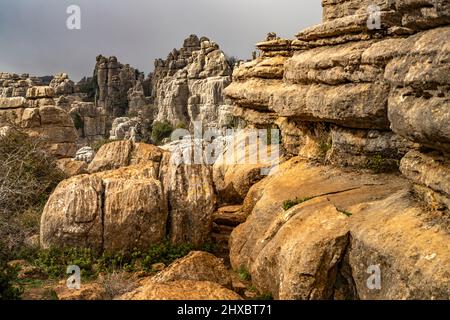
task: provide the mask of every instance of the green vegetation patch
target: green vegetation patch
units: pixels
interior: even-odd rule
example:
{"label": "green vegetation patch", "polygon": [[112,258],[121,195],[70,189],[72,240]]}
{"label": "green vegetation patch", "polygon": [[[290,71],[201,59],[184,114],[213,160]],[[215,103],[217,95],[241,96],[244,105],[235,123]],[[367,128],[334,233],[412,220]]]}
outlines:
{"label": "green vegetation patch", "polygon": [[296,198],[292,200],[287,200],[283,202],[283,209],[286,211],[300,204],[308,201],[313,199],[315,197],[306,197],[304,198]]}

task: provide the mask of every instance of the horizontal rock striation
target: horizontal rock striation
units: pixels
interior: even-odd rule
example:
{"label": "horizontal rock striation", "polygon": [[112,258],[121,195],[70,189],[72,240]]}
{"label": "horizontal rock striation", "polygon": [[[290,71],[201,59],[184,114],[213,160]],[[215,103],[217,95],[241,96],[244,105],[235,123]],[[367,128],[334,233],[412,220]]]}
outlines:
{"label": "horizontal rock striation", "polygon": [[195,34],[186,39],[182,48],[178,50],[174,49],[165,61],[160,59],[155,61],[155,71],[151,76],[153,87],[152,91],[154,98],[154,102],[158,109],[156,121],[167,121],[174,126],[180,126],[192,128],[194,121],[201,121],[204,127],[225,127],[228,121],[227,116],[231,115],[231,108],[224,98],[223,91],[231,82],[232,67],[218,45],[205,37],[199,39]]}
{"label": "horizontal rock striation", "polygon": [[66,111],[59,107],[55,106],[54,95],[54,91],[52,87],[48,86],[33,86],[27,89],[25,96],[0,98],[0,123],[7,125],[15,125],[22,129],[31,136],[45,140],[47,151],[59,158],[63,158],[74,157],[76,150],[76,143],[78,135],[71,117]]}
{"label": "horizontal rock striation", "polygon": [[[233,73],[233,82],[224,92],[235,104],[235,115],[246,121],[249,128],[280,128],[283,153],[292,159],[284,163],[272,174],[252,186],[244,199],[242,210],[249,217],[232,232],[230,240],[230,261],[235,270],[246,269],[251,275],[253,283],[260,292],[271,293],[276,299],[448,299],[450,278],[446,268],[450,265],[448,219],[450,199],[448,178],[449,170],[448,126],[450,114],[449,96],[450,46],[450,5],[448,1],[381,1],[323,0],[323,22],[298,33],[295,40],[280,39],[273,34],[256,46],[262,52],[259,57],[236,68]],[[372,290],[367,279],[374,270],[381,272],[381,287]]]}

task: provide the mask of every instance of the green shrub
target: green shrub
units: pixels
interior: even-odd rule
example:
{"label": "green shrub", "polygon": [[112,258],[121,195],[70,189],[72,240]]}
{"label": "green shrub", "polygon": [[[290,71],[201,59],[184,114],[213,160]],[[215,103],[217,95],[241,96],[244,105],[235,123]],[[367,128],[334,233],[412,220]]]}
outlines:
{"label": "green shrub", "polygon": [[0,243],[0,300],[19,300],[23,292],[22,289],[18,284],[17,276],[18,274],[18,268],[13,268],[7,265],[7,253],[1,241]]}
{"label": "green shrub", "polygon": [[45,204],[51,192],[55,189],[59,182],[66,178],[63,172],[58,169],[56,165],[56,159],[43,150],[45,150],[45,141],[37,138],[32,138],[18,129],[12,129],[9,134],[0,137],[0,166],[2,173],[0,176],[0,213],[19,213],[31,207],[42,206]]}
{"label": "green shrub", "polygon": [[286,211],[300,204],[310,200],[314,198],[312,197],[307,197],[301,199],[297,198],[293,200],[287,200],[283,202],[283,209]]}
{"label": "green shrub", "polygon": [[164,139],[170,137],[172,133],[174,130],[173,126],[168,122],[156,122],[153,124],[152,131],[152,139],[155,145],[160,145]]}
{"label": "green shrub", "polygon": [[386,167],[386,161],[382,155],[380,154],[376,154],[368,159],[367,166],[367,167],[375,173],[379,173],[383,172]]}
{"label": "green shrub", "polygon": [[243,266],[241,266],[237,271],[237,273],[240,279],[244,281],[251,281],[251,276],[247,269]]}
{"label": "green shrub", "polygon": [[197,247],[189,244],[173,245],[167,240],[164,242],[150,246],[147,250],[133,250],[130,254],[125,254],[121,252],[104,252],[100,254],[90,249],[82,248],[52,249],[39,251],[34,253],[26,252],[22,256],[52,279],[62,278],[66,277],[66,268],[70,265],[76,265],[80,267],[83,278],[88,279],[96,276],[100,273],[112,273],[120,270],[132,272],[141,270],[148,271],[152,271],[152,265],[158,263],[170,264],[174,261],[187,255],[194,250],[198,250],[210,252],[216,248],[211,244],[207,244]]}

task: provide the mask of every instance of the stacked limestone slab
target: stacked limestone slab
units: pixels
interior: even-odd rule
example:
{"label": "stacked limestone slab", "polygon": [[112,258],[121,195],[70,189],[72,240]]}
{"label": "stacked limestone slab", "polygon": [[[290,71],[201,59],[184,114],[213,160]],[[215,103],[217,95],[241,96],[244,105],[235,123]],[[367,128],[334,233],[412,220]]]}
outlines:
{"label": "stacked limestone slab", "polygon": [[0,98],[0,123],[5,126],[12,125],[20,127],[31,136],[42,138],[48,147],[49,152],[59,158],[63,158],[74,157],[76,150],[76,143],[78,136],[71,118],[67,112],[60,108],[56,107],[53,99],[54,91],[52,87],[46,86],[34,86],[27,89],[26,98],[22,96],[5,98]]}
{"label": "stacked limestone slab", "polygon": [[[260,291],[268,292],[281,299],[449,299],[450,238],[448,229],[450,170],[449,142],[450,104],[450,3],[446,1],[381,1],[323,0],[323,23],[299,32],[294,40],[279,39],[271,33],[264,42],[257,45],[261,52],[260,57],[239,67],[233,74],[233,82],[224,93],[234,101],[236,113],[254,127],[278,126],[281,130],[283,148],[287,155],[298,156],[281,165],[278,172],[253,186],[244,201],[244,212],[249,215],[246,222],[233,231],[230,241],[230,259],[234,269],[245,268],[250,272],[254,284]],[[380,289],[371,287],[368,281],[372,268],[379,268],[382,280]],[[374,9],[370,5],[379,6],[380,29],[373,29],[370,14]],[[362,173],[359,168],[371,168],[377,172],[392,168],[400,168],[401,173],[379,174]],[[327,165],[323,166],[306,159],[323,160]],[[286,200],[294,201],[292,208],[286,207]]]}
{"label": "stacked limestone slab", "polygon": [[[382,162],[383,166],[398,166],[398,162],[409,149],[418,147],[417,143],[429,147],[448,151],[448,100],[449,66],[447,62],[449,39],[449,3],[444,1],[374,1],[380,9],[380,29],[370,29],[370,1],[324,1],[324,23],[299,32],[295,40],[280,39],[273,36],[256,45],[262,53],[258,59],[240,66],[233,74],[233,82],[224,92],[235,102],[235,113],[255,126],[263,126],[272,121],[278,125],[282,132],[284,146],[288,154],[310,157],[324,157],[331,163],[364,167],[370,166],[374,162]],[[312,153],[311,140],[320,145],[321,153]]]}

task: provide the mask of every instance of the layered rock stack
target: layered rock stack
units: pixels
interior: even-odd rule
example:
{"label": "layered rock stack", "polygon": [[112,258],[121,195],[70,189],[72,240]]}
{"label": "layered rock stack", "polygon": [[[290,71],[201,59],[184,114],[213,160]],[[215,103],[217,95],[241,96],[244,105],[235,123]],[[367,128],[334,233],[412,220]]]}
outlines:
{"label": "layered rock stack", "polygon": [[144,75],[129,65],[124,65],[118,62],[117,58],[113,56],[108,58],[101,55],[98,55],[94,73],[94,79],[96,79],[98,90],[96,96],[96,102],[98,106],[105,108],[107,113],[113,117],[117,117],[124,116],[128,111],[129,106],[128,95],[128,91],[132,88],[139,82],[144,80]]}
{"label": "layered rock stack", "polygon": [[53,88],[56,96],[65,95],[70,95],[74,93],[75,93],[75,85],[73,81],[72,81],[66,73],[60,73],[56,75],[55,75],[51,82],[50,82],[49,86]]}
{"label": "layered rock stack", "polygon": [[0,73],[0,97],[4,98],[15,97],[26,97],[26,94],[29,87],[43,85],[41,79],[36,77],[31,77],[27,74],[18,75],[13,73]]}
{"label": "layered rock stack", "polygon": [[[444,150],[445,141],[449,136],[443,128],[445,113],[439,116],[448,102],[448,67],[444,62],[449,37],[448,20],[448,4],[444,2],[377,1],[380,11],[373,13],[370,1],[324,1],[324,23],[299,32],[295,41],[270,37],[256,46],[262,53],[261,57],[238,68],[234,73],[234,83],[224,91],[235,103],[235,113],[254,125],[277,124],[282,132],[284,147],[288,153],[313,158],[324,158],[333,164],[367,167],[377,163],[385,167],[398,167],[398,162],[415,143]],[[379,15],[380,29],[371,29],[371,21]],[[429,120],[423,121],[423,113],[429,114]],[[437,27],[427,31],[421,30]]]}
{"label": "layered rock stack", "polygon": [[152,93],[155,103],[158,107],[157,121],[168,121],[174,126],[192,127],[194,121],[201,121],[205,127],[218,127],[225,126],[230,120],[231,115],[229,106],[223,95],[223,89],[231,83],[232,68],[229,64],[226,57],[217,44],[205,37],[199,38],[194,34],[185,40],[182,48],[178,50],[174,49],[165,60],[155,60],[155,72],[151,75],[153,86]]}
{"label": "layered rock stack", "polygon": [[[448,230],[449,201],[450,85],[450,3],[446,1],[333,1],[323,0],[324,23],[299,32],[294,40],[281,39],[272,34],[257,46],[262,53],[256,60],[242,65],[234,71],[233,82],[224,92],[235,103],[235,113],[256,128],[278,126],[281,131],[284,154],[295,157],[282,165],[276,173],[253,186],[245,199],[243,209],[250,217],[233,231],[230,241],[230,257],[233,269],[246,268],[250,273],[254,284],[261,292],[269,292],[279,299],[450,299],[450,278],[448,274],[450,241]],[[370,272],[381,277],[381,285],[370,284]],[[399,167],[403,173],[379,174]]]}
{"label": "layered rock stack", "polygon": [[55,106],[53,88],[48,86],[34,86],[27,89],[26,98],[22,96],[6,98],[0,98],[0,122],[4,125],[14,125],[24,129],[25,133],[44,139],[48,147],[49,152],[59,158],[63,158],[74,157],[76,150],[76,143],[78,136],[71,118],[67,112],[60,108]]}

